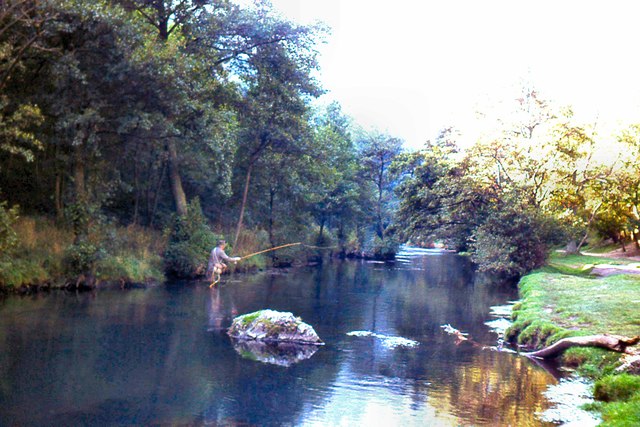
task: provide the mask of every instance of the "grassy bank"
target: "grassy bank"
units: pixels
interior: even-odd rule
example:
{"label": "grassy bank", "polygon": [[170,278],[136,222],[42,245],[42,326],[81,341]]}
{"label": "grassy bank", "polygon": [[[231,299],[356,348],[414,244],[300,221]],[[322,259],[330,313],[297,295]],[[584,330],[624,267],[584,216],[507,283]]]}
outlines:
{"label": "grassy bank", "polygon": [[[48,218],[42,217],[14,217],[4,229],[11,236],[4,236],[5,241],[11,241],[6,250],[0,252],[0,292],[28,291],[56,288],[74,288],[78,285],[90,287],[112,284],[120,285],[158,283],[166,280],[165,274],[182,278],[201,279],[204,275],[210,250],[215,246],[217,240],[233,233],[215,233],[199,213],[199,206],[192,216],[186,218],[172,234],[178,238],[171,239],[172,229],[166,228],[164,232],[135,226],[123,227],[112,224],[95,221],[88,236],[80,242],[76,242],[71,229]],[[236,264],[230,263],[228,273],[250,273],[272,267],[285,267],[304,264],[314,257],[322,257],[326,252],[299,245],[249,257]],[[261,230],[251,229],[242,231],[237,250],[230,246],[227,250],[230,256],[241,256],[261,251],[272,246],[267,233]]]}
{"label": "grassy bank", "polygon": [[[616,274],[602,277],[591,274],[601,264],[622,266],[632,262],[622,259],[590,256],[554,254],[550,259],[547,267],[536,271],[522,278],[519,284],[521,301],[514,309],[514,324],[507,333],[508,340],[530,348],[540,348],[568,336],[589,335],[606,333],[633,336],[640,334],[640,274]],[[576,368],[580,374],[596,380],[596,398],[602,400],[594,407],[602,412],[604,425],[640,425],[640,383],[637,376],[615,373],[615,368],[619,366],[621,354],[594,348],[572,348],[563,355],[563,363]]]}
{"label": "grassy bank", "polygon": [[75,246],[73,233],[45,218],[29,217],[18,219],[12,227],[17,237],[15,246],[11,248],[11,253],[0,258],[0,288],[10,291],[30,287],[66,287],[87,279],[78,273],[78,264],[91,262],[91,275],[96,284],[107,282],[120,283],[144,283],[164,281],[161,253],[164,247],[164,239],[162,235],[147,229],[132,227],[103,226],[96,230],[87,241]]}

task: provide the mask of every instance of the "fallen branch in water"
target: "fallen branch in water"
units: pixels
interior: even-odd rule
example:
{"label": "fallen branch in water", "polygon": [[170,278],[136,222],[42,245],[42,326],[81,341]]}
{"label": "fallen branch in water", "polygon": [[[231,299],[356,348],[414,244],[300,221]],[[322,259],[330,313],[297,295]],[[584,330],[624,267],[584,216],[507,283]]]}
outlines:
{"label": "fallen branch in water", "polygon": [[[446,325],[440,325],[443,330],[443,331],[450,335],[453,335],[456,341],[456,345],[457,345],[464,341],[468,341],[467,333],[464,333],[453,327],[449,324],[444,324]],[[473,340],[471,343],[476,344]]]}
{"label": "fallen branch in water", "polygon": [[[640,354],[640,350],[628,348],[640,343],[640,336],[636,336],[632,338],[617,335],[603,334],[598,335],[582,336],[564,338],[553,344],[540,350],[532,352],[520,353],[522,355],[528,357],[544,359],[552,359],[561,355],[563,352],[572,347],[597,347],[606,349],[617,352],[629,354]],[[481,345],[472,339],[467,334],[460,331],[448,324],[440,326],[444,332],[454,337],[456,345],[466,342],[479,346]]]}
{"label": "fallen branch in water", "polygon": [[532,352],[522,354],[528,357],[533,357],[545,359],[550,359],[560,356],[566,350],[572,347],[597,347],[606,349],[617,352],[631,354],[636,353],[627,348],[640,343],[640,336],[636,336],[632,338],[616,335],[602,334],[598,335],[571,337],[562,339],[548,347]]}

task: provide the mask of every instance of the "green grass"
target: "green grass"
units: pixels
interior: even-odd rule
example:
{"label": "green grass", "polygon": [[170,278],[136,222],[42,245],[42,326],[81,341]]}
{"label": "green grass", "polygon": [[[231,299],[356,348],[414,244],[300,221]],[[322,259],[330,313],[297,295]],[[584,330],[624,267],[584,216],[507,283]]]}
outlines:
{"label": "green grass", "polygon": [[[588,243],[581,248],[581,252],[585,252],[602,254],[606,254],[616,250],[620,250],[622,246],[618,243],[613,243],[613,241],[609,239],[604,240],[600,239],[596,236],[591,236]],[[633,244],[629,241],[626,246],[628,248]]]}
{"label": "green grass", "polygon": [[602,426],[635,426],[640,425],[640,376],[625,374],[607,376],[596,382],[594,390],[594,396],[599,400],[605,402],[598,408],[602,413],[603,421]]}
{"label": "green grass", "polygon": [[[508,339],[530,347],[539,348],[568,336],[600,334],[605,333],[633,336],[640,334],[640,275],[630,274],[620,274],[597,278],[589,273],[595,264],[629,264],[634,261],[594,256],[555,254],[551,256],[547,266],[522,278],[519,284],[521,300],[513,309],[514,324],[507,332]],[[596,385],[596,397],[607,402],[599,402],[591,407],[601,412],[604,426],[640,426],[640,377],[624,374],[615,376],[615,369],[619,364],[620,354],[596,348],[571,348],[563,356],[563,364],[578,368],[580,374],[597,380]]]}
{"label": "green grass", "polygon": [[[46,283],[58,283],[62,285],[66,281],[75,281],[77,274],[68,271],[64,260],[73,244],[74,237],[71,231],[57,225],[51,219],[35,217],[25,217],[19,219],[13,226],[19,240],[17,245],[8,255],[0,256],[0,288],[14,289],[24,285],[38,285]],[[164,281],[164,276],[160,254],[163,250],[164,240],[160,234],[151,230],[131,226],[126,228],[106,225],[96,229],[90,237],[90,243],[101,250],[101,256],[97,259],[95,267],[96,278],[100,281],[123,281],[133,283],[141,283],[149,281]]]}
{"label": "green grass", "polygon": [[603,427],[636,427],[640,425],[640,399],[636,399],[635,401],[627,402],[615,402],[604,405],[602,409],[601,408],[603,421],[600,425]]}
{"label": "green grass", "polygon": [[594,397],[599,400],[606,402],[619,401],[628,401],[634,398],[640,398],[640,376],[627,374],[620,374],[611,376],[598,381],[595,385],[594,390]]}
{"label": "green grass", "polygon": [[556,254],[549,260],[549,265],[522,278],[519,285],[522,301],[514,311],[515,324],[509,336],[520,335],[519,340],[520,344],[548,344],[567,335],[585,335],[608,333],[633,336],[637,334],[640,323],[640,275],[622,274],[599,278],[589,275],[589,267],[596,261],[609,264],[615,261],[629,264],[624,260],[616,260],[608,258],[577,255],[566,256]]}
{"label": "green grass", "polygon": [[[608,333],[633,336],[637,334],[640,323],[640,275],[616,275],[600,278],[590,277],[583,274],[569,274],[545,268],[522,278],[519,285],[523,302],[514,312],[515,322],[514,327],[519,333],[532,325],[544,333],[545,339],[536,341],[540,344],[549,344],[549,337],[563,331],[572,331],[571,335],[586,335],[602,333]],[[530,332],[519,340],[521,344],[526,344]]]}
{"label": "green grass", "polygon": [[559,252],[553,252],[548,261],[549,265],[557,267],[559,266],[563,266],[575,268],[582,268],[587,265],[603,264],[624,265],[634,263],[635,261],[622,258],[610,258],[603,256],[599,256],[575,254],[566,254]]}
{"label": "green grass", "polygon": [[263,311],[261,310],[260,310],[255,312],[246,314],[241,316],[236,319],[238,322],[242,323],[243,326],[246,326],[254,322],[261,315]]}
{"label": "green grass", "polygon": [[0,258],[0,287],[14,288],[26,285],[55,280],[63,275],[62,259],[66,248],[72,243],[73,239],[72,233],[60,227],[56,227],[52,221],[45,218],[35,217],[25,217],[20,219],[12,226],[18,237],[18,245],[12,250],[10,255]]}

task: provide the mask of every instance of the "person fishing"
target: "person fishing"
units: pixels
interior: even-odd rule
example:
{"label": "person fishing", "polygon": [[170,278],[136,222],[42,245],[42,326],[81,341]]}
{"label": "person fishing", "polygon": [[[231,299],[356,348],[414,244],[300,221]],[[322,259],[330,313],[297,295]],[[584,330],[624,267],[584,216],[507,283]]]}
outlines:
{"label": "person fishing", "polygon": [[230,257],[226,254],[225,250],[227,243],[223,238],[217,241],[217,245],[211,252],[208,263],[206,274],[207,280],[211,281],[210,288],[216,285],[221,280],[221,274],[229,267],[222,261],[232,262],[236,263],[242,259],[239,257]]}

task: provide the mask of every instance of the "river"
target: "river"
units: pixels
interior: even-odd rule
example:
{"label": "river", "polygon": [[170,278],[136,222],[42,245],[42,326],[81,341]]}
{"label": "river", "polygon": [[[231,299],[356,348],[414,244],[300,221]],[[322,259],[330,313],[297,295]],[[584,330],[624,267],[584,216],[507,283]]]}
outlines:
{"label": "river", "polygon": [[[549,372],[525,358],[464,343],[458,345],[440,327],[449,323],[484,345],[495,346],[497,337],[486,324],[491,308],[517,298],[515,287],[475,277],[466,259],[444,252],[405,249],[394,263],[335,261],[319,266],[256,274],[224,276],[221,285],[211,291],[204,282],[174,283],[143,289],[103,289],[93,292],[72,293],[59,291],[26,297],[11,296],[0,302],[0,425],[297,425],[427,426],[532,426],[555,425],[542,421],[539,414],[550,406],[543,392],[558,381]],[[288,365],[267,362],[233,345],[225,332],[234,316],[265,308],[288,311],[312,325],[326,344],[304,360]]]}

